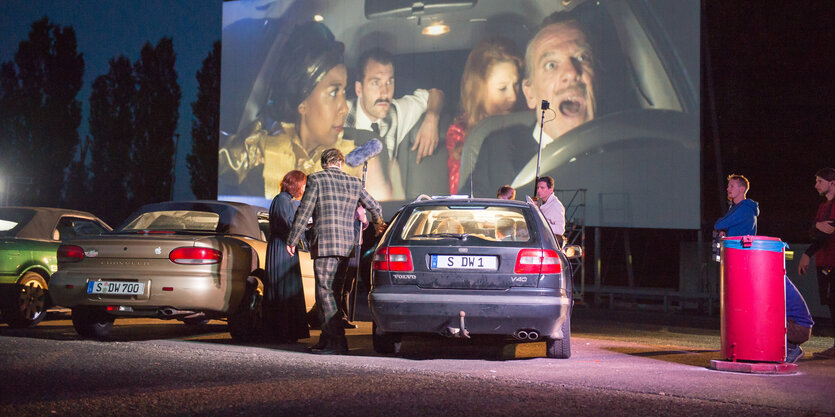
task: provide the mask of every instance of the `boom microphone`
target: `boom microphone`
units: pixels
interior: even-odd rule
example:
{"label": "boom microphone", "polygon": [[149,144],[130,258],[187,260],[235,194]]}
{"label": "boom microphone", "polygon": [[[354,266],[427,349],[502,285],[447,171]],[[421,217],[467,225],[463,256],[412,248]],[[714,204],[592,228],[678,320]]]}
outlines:
{"label": "boom microphone", "polygon": [[383,145],[381,141],[375,138],[374,138],[353,150],[346,155],[346,163],[352,167],[357,167],[380,153],[383,149]]}
{"label": "boom microphone", "polygon": [[549,109],[549,102],[546,100],[542,100],[541,105],[541,110],[545,110]]}

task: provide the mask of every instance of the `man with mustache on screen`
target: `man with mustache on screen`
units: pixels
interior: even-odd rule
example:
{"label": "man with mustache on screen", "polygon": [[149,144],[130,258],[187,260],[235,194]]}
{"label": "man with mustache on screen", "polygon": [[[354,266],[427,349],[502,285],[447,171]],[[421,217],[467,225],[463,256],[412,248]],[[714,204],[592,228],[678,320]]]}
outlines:
{"label": "man with mustache on screen", "polygon": [[[525,76],[522,86],[528,108],[536,111],[529,124],[512,126],[495,131],[486,137],[478,154],[478,158],[472,173],[474,192],[475,196],[489,196],[500,186],[513,180],[524,166],[537,154],[541,137],[543,147],[559,138],[564,133],[594,118],[595,109],[593,52],[583,25],[572,15],[562,12],[557,12],[546,18],[541,28],[528,43],[525,55]],[[547,100],[554,111],[546,112],[543,133],[538,122],[540,103]]]}
{"label": "man with mustache on screen", "polygon": [[[409,149],[412,155],[404,155],[414,159],[418,166],[422,159],[432,155],[438,146],[439,140],[438,123],[444,100],[443,91],[436,89],[425,90],[419,89],[412,94],[397,98],[393,98],[395,77],[394,56],[381,48],[372,48],[361,55],[358,61],[357,78],[355,83],[356,101],[349,101],[349,112],[346,118],[345,127],[368,132],[371,136],[379,138],[385,147],[379,158],[386,175],[388,189],[387,193],[375,192],[375,197],[381,200],[400,200],[405,198],[404,182],[401,177],[400,165],[404,159],[399,157],[398,150],[413,128],[420,123],[419,129],[414,137],[414,142]],[[372,183],[379,179],[369,177],[370,186],[377,191],[381,188]],[[356,137],[358,144],[364,143],[362,139]]]}

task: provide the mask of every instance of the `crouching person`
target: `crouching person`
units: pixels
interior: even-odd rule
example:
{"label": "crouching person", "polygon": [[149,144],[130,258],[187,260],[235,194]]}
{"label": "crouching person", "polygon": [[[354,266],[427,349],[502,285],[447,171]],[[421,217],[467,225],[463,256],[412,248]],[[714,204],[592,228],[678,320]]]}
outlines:
{"label": "crouching person", "polygon": [[787,328],[786,341],[787,350],[786,363],[796,363],[804,356],[804,352],[800,345],[810,339],[811,335],[812,327],[814,323],[806,303],[804,299],[792,282],[785,275],[786,311],[786,326]]}

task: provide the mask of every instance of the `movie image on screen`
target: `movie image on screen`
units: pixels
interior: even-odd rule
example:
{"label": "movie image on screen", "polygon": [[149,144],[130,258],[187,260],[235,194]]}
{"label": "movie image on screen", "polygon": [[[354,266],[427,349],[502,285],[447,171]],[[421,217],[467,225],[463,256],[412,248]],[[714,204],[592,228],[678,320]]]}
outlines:
{"label": "movie image on screen", "polygon": [[[585,222],[587,226],[686,229],[700,228],[699,2],[651,0],[428,0],[420,2],[396,0],[250,0],[223,2],[221,106],[218,199],[242,201],[266,207],[279,190],[282,176],[293,169],[309,174],[321,170],[320,153],[333,146],[347,154],[362,146],[343,170],[366,180],[366,187],[390,215],[399,206],[421,194],[436,195],[463,194],[493,198],[503,184],[515,187],[517,200],[534,195],[536,175],[553,177],[556,190],[585,190]],[[364,163],[373,145],[379,152]]]}

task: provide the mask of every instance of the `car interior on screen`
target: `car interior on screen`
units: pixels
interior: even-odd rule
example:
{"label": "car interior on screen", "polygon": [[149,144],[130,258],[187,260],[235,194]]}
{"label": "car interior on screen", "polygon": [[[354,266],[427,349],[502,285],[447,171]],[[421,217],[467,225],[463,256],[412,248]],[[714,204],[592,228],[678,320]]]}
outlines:
{"label": "car interior on screen", "polygon": [[[281,178],[285,170],[298,169],[309,173],[319,169],[317,161],[291,152],[285,142],[305,144],[309,157],[330,145],[349,151],[369,139],[358,115],[372,93],[363,84],[359,58],[370,50],[381,49],[392,56],[391,92],[379,93],[390,109],[372,117],[399,118],[393,133],[377,132],[385,144],[380,159],[382,173],[369,173],[369,190],[381,200],[388,215],[418,195],[471,194],[477,197],[493,197],[499,186],[508,184],[517,189],[532,189],[536,174],[554,177],[559,189],[582,189],[585,193],[585,220],[587,226],[689,229],[700,227],[698,213],[682,208],[699,206],[699,2],[691,0],[676,2],[633,0],[537,0],[421,1],[353,0],[337,1],[316,0],[279,2],[233,1],[224,3],[219,194],[222,198],[266,204],[277,191],[268,178]],[[285,64],[293,57],[299,59],[317,43],[292,47],[285,44],[299,27],[310,21],[318,21],[333,41],[343,44],[342,62],[348,72],[344,89],[349,109],[341,133],[319,143],[294,133],[298,115],[280,115],[275,108],[286,88],[280,79],[290,73]],[[582,74],[579,90],[550,90],[536,60],[539,30],[547,27],[548,19],[578,22],[580,53],[567,57]],[[500,43],[516,67],[507,70],[507,98],[500,106],[467,90],[468,74],[479,74],[466,63],[495,41]],[[427,130],[437,134],[437,145],[429,155],[416,156]],[[443,104],[436,121],[427,122],[433,91],[441,91]],[[380,175],[391,188],[374,188]],[[540,159],[535,147],[540,138],[543,145]],[[533,125],[543,125],[544,140]],[[402,118],[412,110],[418,117]],[[360,168],[347,171],[361,176]],[[407,106],[417,101],[416,111]]]}

